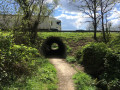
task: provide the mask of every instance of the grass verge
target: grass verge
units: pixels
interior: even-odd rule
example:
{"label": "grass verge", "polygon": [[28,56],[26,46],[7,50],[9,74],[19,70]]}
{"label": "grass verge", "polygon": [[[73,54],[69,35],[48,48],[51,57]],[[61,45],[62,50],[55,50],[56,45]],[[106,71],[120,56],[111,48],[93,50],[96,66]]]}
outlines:
{"label": "grass verge", "polygon": [[81,72],[79,72],[73,76],[73,79],[75,84],[76,90],[96,90],[95,84],[95,80],[93,80],[90,76],[85,73]]}
{"label": "grass verge", "polygon": [[37,58],[37,62],[36,62],[38,70],[32,75],[32,77],[25,78],[27,79],[25,81],[21,80],[25,77],[24,76],[18,80],[10,86],[7,86],[2,89],[4,90],[57,90],[57,84],[58,80],[56,74],[56,70],[53,65],[48,62],[48,60],[46,60],[43,62],[40,61],[42,60],[38,60],[41,58]]}

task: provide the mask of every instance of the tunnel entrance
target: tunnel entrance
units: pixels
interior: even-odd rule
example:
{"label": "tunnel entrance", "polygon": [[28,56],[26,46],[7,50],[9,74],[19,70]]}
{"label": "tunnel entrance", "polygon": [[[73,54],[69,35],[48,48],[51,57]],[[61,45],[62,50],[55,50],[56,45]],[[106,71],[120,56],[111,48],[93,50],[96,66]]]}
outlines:
{"label": "tunnel entrance", "polygon": [[43,43],[41,49],[43,55],[47,58],[66,58],[66,47],[61,38],[57,37],[48,37]]}

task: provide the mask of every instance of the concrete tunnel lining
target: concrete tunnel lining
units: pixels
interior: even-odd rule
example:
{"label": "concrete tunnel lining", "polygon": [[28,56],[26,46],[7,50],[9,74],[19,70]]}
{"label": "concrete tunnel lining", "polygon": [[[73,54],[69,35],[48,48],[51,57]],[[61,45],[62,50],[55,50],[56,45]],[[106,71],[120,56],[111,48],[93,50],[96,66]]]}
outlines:
{"label": "concrete tunnel lining", "polygon": [[[41,49],[43,55],[47,58],[66,58],[66,47],[61,38],[59,37],[48,37],[43,43]],[[52,50],[51,46],[54,42],[55,43],[58,45],[58,49],[54,50]]]}

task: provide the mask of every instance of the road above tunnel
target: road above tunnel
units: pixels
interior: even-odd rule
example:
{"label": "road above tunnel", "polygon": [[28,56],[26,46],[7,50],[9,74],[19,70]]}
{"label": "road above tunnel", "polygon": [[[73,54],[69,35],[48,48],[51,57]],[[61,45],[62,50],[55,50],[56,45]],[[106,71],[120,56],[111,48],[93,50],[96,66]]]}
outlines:
{"label": "road above tunnel", "polygon": [[59,80],[58,86],[58,90],[75,90],[74,84],[72,78],[72,76],[76,73],[76,69],[75,71],[74,68],[66,62],[65,61],[64,59],[63,59],[52,58],[48,60],[55,66],[55,67],[57,71],[57,75]]}

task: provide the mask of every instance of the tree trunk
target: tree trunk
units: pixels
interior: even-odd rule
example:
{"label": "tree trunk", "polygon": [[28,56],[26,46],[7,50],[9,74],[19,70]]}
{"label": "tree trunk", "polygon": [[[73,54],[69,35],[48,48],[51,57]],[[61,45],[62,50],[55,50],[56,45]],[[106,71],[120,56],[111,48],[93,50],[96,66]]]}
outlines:
{"label": "tree trunk", "polygon": [[35,44],[35,41],[37,37],[37,27],[39,23],[40,22],[36,21],[35,22],[32,29],[31,28],[31,33],[30,42],[33,44]]}
{"label": "tree trunk", "polygon": [[102,26],[103,38],[103,39],[106,44],[106,39],[104,27],[104,15],[103,11],[102,0],[101,2],[101,16],[102,22]]}
{"label": "tree trunk", "polygon": [[97,29],[96,31],[96,25],[94,25],[94,39],[97,40],[96,33]]}
{"label": "tree trunk", "polygon": [[94,24],[93,22],[94,26],[94,39],[97,40],[96,34],[97,28],[96,15],[96,0],[94,0]]}

